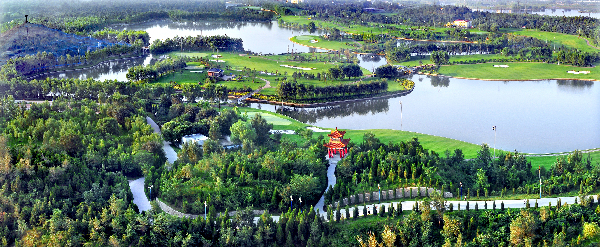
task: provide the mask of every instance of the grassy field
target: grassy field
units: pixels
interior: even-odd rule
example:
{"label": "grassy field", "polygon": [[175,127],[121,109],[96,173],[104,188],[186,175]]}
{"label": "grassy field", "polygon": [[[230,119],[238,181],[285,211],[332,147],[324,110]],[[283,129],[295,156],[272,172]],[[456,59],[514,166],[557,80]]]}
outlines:
{"label": "grassy field", "polygon": [[585,39],[581,38],[576,35],[572,35],[552,32],[548,32],[540,31],[532,29],[519,29],[518,31],[512,30],[508,30],[517,35],[532,37],[539,39],[543,41],[547,41],[549,44],[554,43],[566,46],[571,48],[575,48],[587,52],[600,52],[600,50],[588,45],[587,44]]}
{"label": "grassy field", "polygon": [[[241,81],[222,81],[218,83],[224,85],[230,88],[240,88],[247,86],[253,89],[259,88],[265,85],[265,82],[257,78],[263,78],[271,82],[271,88],[265,89],[260,93],[270,95],[275,95],[278,83],[275,79],[287,77],[289,80],[294,72],[306,72],[314,74],[320,73],[323,74],[330,68],[341,65],[341,63],[335,62],[323,62],[318,60],[327,58],[334,55],[328,54],[304,54],[312,60],[308,62],[299,62],[287,61],[290,56],[284,55],[262,56],[243,55],[242,57],[239,53],[229,53],[226,52],[218,54],[222,56],[218,59],[224,70],[224,74],[228,74],[245,75],[245,72],[241,72],[245,67],[257,71],[256,78],[253,83],[251,78],[245,78]],[[203,73],[193,73],[190,71],[197,71],[202,69],[195,69],[191,70],[186,70],[160,78],[159,83],[168,83],[172,80],[182,84],[204,82],[207,76],[204,70]],[[352,83],[361,78],[348,78],[323,81],[298,78],[298,82],[303,84],[319,86],[319,87]],[[173,52],[168,55],[175,56],[204,57],[212,54],[192,52]],[[305,68],[311,68],[311,70],[304,70],[293,68],[284,67],[280,65],[287,65]],[[200,66],[201,64],[197,62],[188,62],[188,66]],[[363,68],[363,74],[370,74],[369,71]],[[271,73],[275,73],[278,75],[270,75],[259,72],[266,72]],[[390,87],[390,90],[400,90],[396,87]],[[370,78],[366,78],[365,81],[373,80]],[[229,69],[223,68],[229,65]],[[217,60],[212,58],[210,60]]]}
{"label": "grassy field", "polygon": [[[346,138],[350,138],[355,143],[361,143],[365,133],[372,133],[385,144],[390,142],[395,143],[410,141],[414,137],[418,138],[420,143],[425,148],[436,152],[443,156],[446,150],[452,152],[456,149],[461,149],[466,159],[471,159],[477,157],[477,153],[482,146],[448,138],[418,133],[405,131],[382,129],[372,129],[370,130],[347,130]],[[299,128],[305,128],[311,126],[280,114],[258,109],[243,107],[239,109],[242,114],[246,113],[250,118],[259,112],[269,123],[273,123],[276,130],[295,130]],[[544,166],[548,171],[558,158],[566,157],[567,153],[560,156],[527,156],[527,160],[531,161],[533,169],[537,171],[537,166]],[[600,162],[600,151],[597,151],[589,153],[593,163]],[[283,135],[283,138],[298,142],[303,141],[298,135]],[[325,138],[329,132],[314,132],[313,136],[323,135]],[[588,154],[583,154],[584,159],[588,158]],[[336,127],[331,126],[330,130]]]}
{"label": "grassy field", "polygon": [[[350,138],[355,143],[362,143],[364,134],[371,132],[385,144],[390,142],[397,143],[410,141],[413,137],[417,137],[424,148],[443,154],[447,150],[452,152],[456,149],[462,149],[464,154],[467,159],[476,157],[477,153],[480,149],[480,145],[473,144],[448,138],[412,132],[395,130],[379,129],[372,130],[347,130],[346,138]],[[239,109],[241,113],[247,112],[248,116],[259,112],[262,114],[270,114],[269,118],[274,122],[274,129],[281,130],[295,130],[299,128],[305,128],[311,126],[280,114],[258,109],[244,107]],[[294,141],[301,141],[299,136],[295,135],[283,135],[283,137]],[[314,132],[312,136],[322,135],[326,137],[329,132]],[[332,126],[328,129],[334,129],[336,126]]]}
{"label": "grassy field", "polygon": [[[494,59],[507,58],[499,54],[492,54],[486,55],[478,54],[474,54],[472,55],[461,55],[451,56],[450,58],[450,62],[456,61],[457,62],[471,60],[490,59]],[[397,63],[391,63],[395,65],[413,66],[417,66],[419,65],[419,61],[421,61],[423,65],[428,64],[434,64],[430,61],[430,57],[429,55],[425,55],[422,59],[420,56],[412,57],[411,56],[411,60],[403,62]]]}
{"label": "grassy field", "polygon": [[[311,35],[304,35],[300,36],[295,36],[291,38],[291,41],[295,42],[302,45],[321,48],[332,50],[349,49],[356,49],[357,47],[350,46],[348,43],[357,42],[352,40],[338,41],[330,41],[325,39],[321,36]],[[318,42],[312,44],[311,40],[317,40]]]}
{"label": "grassy field", "polygon": [[[596,66],[592,68],[588,67],[576,67],[568,65],[561,65],[542,63],[499,63],[496,62],[492,63],[463,65],[441,66],[438,73],[449,76],[484,79],[509,80],[524,80],[547,79],[569,78],[572,79],[589,79],[600,80],[600,67]],[[571,70],[580,71],[592,71],[588,74],[576,74],[566,73]],[[508,65],[508,68],[503,68],[493,67],[493,65]]]}
{"label": "grassy field", "polygon": [[[528,156],[527,159],[528,160],[532,162],[533,169],[537,170],[538,166],[540,166],[545,167],[548,171],[554,163],[555,163],[558,158],[564,158],[569,154],[563,154],[565,155],[555,156]],[[592,164],[599,162],[600,162],[600,151],[594,151],[596,152],[584,153],[583,156],[584,160],[588,158],[588,154],[592,160]]]}
{"label": "grassy field", "polygon": [[[501,28],[501,32],[537,38],[543,41],[546,41],[551,44],[554,43],[588,52],[599,52],[600,50],[587,44],[585,39],[581,38],[576,35],[572,35],[553,32],[548,32],[531,29],[509,28]],[[356,34],[363,33],[378,33],[376,34],[390,33],[385,27],[392,27],[405,29],[411,27],[404,25],[384,25],[373,23],[369,23],[369,26],[355,25],[347,25],[343,26],[337,23],[310,19],[306,16],[285,16],[281,17],[284,21],[305,25],[312,21],[320,28],[336,28],[347,33],[352,33]],[[452,28],[440,27],[428,27],[443,36],[445,36],[444,31],[453,29]],[[342,47],[338,44],[330,44],[320,43],[321,47],[329,49],[337,49],[334,47]],[[476,29],[469,29],[470,32],[476,34],[485,34],[487,32]]]}

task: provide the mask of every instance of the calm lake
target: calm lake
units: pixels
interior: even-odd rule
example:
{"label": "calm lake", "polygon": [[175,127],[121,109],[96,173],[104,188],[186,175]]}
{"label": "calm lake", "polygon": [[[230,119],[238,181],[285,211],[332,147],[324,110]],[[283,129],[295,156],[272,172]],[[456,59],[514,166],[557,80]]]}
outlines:
{"label": "calm lake", "polygon": [[[314,109],[288,109],[284,113],[297,119],[320,127],[350,129],[399,129],[451,138],[477,144],[486,143],[494,146],[494,132],[492,126],[497,126],[496,148],[505,150],[536,153],[571,151],[577,149],[587,149],[600,147],[600,87],[593,82],[548,80],[542,81],[480,81],[415,75],[412,79],[416,84],[415,90],[408,96],[366,101]],[[288,52],[288,47],[296,52],[311,52],[316,50],[294,44],[288,40],[291,36],[309,34],[305,31],[279,27],[276,22],[266,23],[205,22],[195,23],[176,23],[169,21],[156,21],[141,24],[112,27],[123,29],[145,30],[150,34],[151,40],[170,38],[177,36],[216,35],[225,35],[244,39],[244,48],[253,52],[278,54]],[[129,67],[150,62],[150,56],[135,59],[112,61],[88,70],[65,72],[49,76],[62,77],[126,80],[125,75]],[[386,63],[385,57],[360,55],[360,65],[370,71]],[[252,104],[252,107],[275,111],[275,106]]]}
{"label": "calm lake", "polygon": [[[387,99],[366,101],[329,107],[281,110],[279,105],[278,111],[304,122],[321,127],[348,129],[393,129],[424,133],[451,138],[477,144],[487,143],[494,146],[494,132],[491,126],[497,126],[496,148],[506,150],[533,153],[559,152],[600,147],[600,87],[592,82],[547,80],[543,81],[484,81],[415,75],[412,79],[416,83],[414,91],[409,95]],[[252,107],[274,111],[275,106],[252,104]]]}

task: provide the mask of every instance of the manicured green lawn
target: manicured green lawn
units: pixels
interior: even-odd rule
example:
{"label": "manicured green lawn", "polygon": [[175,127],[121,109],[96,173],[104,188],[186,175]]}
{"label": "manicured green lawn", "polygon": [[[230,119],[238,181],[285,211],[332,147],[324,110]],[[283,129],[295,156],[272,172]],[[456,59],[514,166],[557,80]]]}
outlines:
{"label": "manicured green lawn", "polygon": [[[450,56],[450,62],[457,61],[479,60],[482,59],[494,59],[507,58],[499,54],[491,54],[487,55],[481,54],[474,54],[470,55],[462,55]],[[430,57],[429,55],[425,55],[422,59],[421,56],[411,57],[411,60],[403,62],[397,63],[392,63],[395,65],[413,66],[417,66],[419,65],[419,61],[421,61],[423,65],[428,64],[434,64],[430,61]]]}
{"label": "manicured green lawn", "polygon": [[[509,80],[524,80],[547,79],[557,79],[561,78],[578,79],[591,79],[600,80],[600,67],[597,66],[592,68],[588,67],[576,67],[568,65],[562,65],[542,63],[501,63],[496,62],[492,63],[461,65],[441,66],[438,73],[448,76],[484,79]],[[571,70],[580,71],[589,71],[592,73],[586,74],[576,74],[566,73]],[[493,67],[493,65],[508,65],[508,68]]]}
{"label": "manicured green lawn", "polygon": [[[174,81],[177,82],[181,84],[189,84],[193,83],[196,84],[199,82],[204,82],[207,76],[206,71],[205,69],[201,70],[184,70],[180,72],[171,73],[171,74],[162,77],[158,79],[156,83],[162,83],[160,84],[169,83],[170,81]],[[203,71],[203,73],[193,73],[190,71]],[[189,67],[190,63],[188,63]]]}
{"label": "manicured green lawn", "polygon": [[248,112],[246,113],[250,119],[255,117],[255,115],[260,114],[262,118],[264,118],[267,122],[268,123],[275,125],[283,125],[288,126],[286,125],[290,125],[293,123],[291,121],[285,118],[271,114],[272,113],[262,112]]}
{"label": "manicured green lawn", "polygon": [[[413,137],[417,137],[424,148],[443,154],[448,149],[451,153],[456,149],[462,149],[466,159],[475,158],[481,147],[478,145],[465,142],[448,138],[412,132],[395,130],[381,129],[374,129],[372,130],[347,130],[346,138],[352,139],[352,142],[359,143],[363,141],[364,134],[371,132],[385,144],[390,142],[395,143],[406,142],[412,140]],[[257,114],[251,112],[260,112],[264,118],[266,113],[278,119],[282,119],[274,122],[274,129],[283,130],[295,130],[299,128],[305,128],[310,126],[291,118],[280,114],[258,109],[243,107],[238,108],[241,113],[247,112],[248,116],[252,114]],[[296,135],[283,135],[283,137],[294,141],[301,141],[300,137]],[[327,138],[328,132],[314,132],[312,136],[322,135]],[[281,120],[287,120],[291,123],[283,123]],[[333,125],[330,129],[334,129]]]}
{"label": "manicured green lawn", "polygon": [[532,29],[520,29],[519,31],[515,31],[514,34],[520,35],[537,38],[543,41],[547,41],[550,44],[555,42],[562,45],[569,47],[578,49],[582,51],[591,52],[600,52],[600,50],[588,45],[587,44],[585,39],[581,38],[576,35],[572,35],[552,32],[548,32],[540,31]]}
{"label": "manicured green lawn", "polygon": [[[255,114],[260,113],[262,117],[266,117],[268,115],[277,120],[273,122],[273,129],[278,130],[295,130],[299,128],[304,128],[311,125],[305,124],[287,116],[280,114],[258,109],[246,107],[238,107],[241,114],[247,113],[248,117],[253,117]],[[231,107],[223,107],[223,109],[231,109]]]}
{"label": "manicured green lawn", "polygon": [[[356,42],[352,40],[336,41],[325,40],[322,36],[310,35],[303,35],[301,36],[295,36],[290,39],[292,41],[306,46],[315,47],[319,48],[332,50],[349,49],[356,49],[357,47],[350,46],[349,43]],[[317,43],[310,42],[313,40],[317,40]]]}
{"label": "manicured green lawn", "polygon": [[[532,162],[532,169],[536,170],[537,172],[538,167],[541,166],[546,168],[546,170],[549,170],[554,163],[555,165],[555,163],[558,158],[562,158],[567,156],[569,154],[564,154],[566,155],[554,156],[529,156],[528,155],[527,160]],[[592,160],[592,164],[594,164],[598,162],[600,162],[600,151],[595,151],[597,152],[590,152],[589,155],[590,156]],[[583,156],[584,160],[588,158],[588,153],[584,153]]]}
{"label": "manicured green lawn", "polygon": [[[245,72],[241,72],[245,67],[257,71],[256,78],[253,83],[251,77],[242,78],[243,81],[221,81],[220,84],[225,85],[230,88],[240,88],[247,86],[253,89],[259,88],[265,85],[265,82],[257,78],[263,78],[270,81],[272,88],[265,89],[260,93],[265,94],[275,95],[278,83],[275,79],[286,77],[290,80],[294,72],[305,72],[313,74],[321,73],[322,74],[326,73],[329,68],[341,65],[341,63],[335,62],[323,62],[317,60],[325,59],[329,56],[335,56],[330,54],[322,54],[308,55],[312,61],[303,62],[285,61],[290,57],[285,55],[263,56],[255,56],[232,52],[224,52],[218,54],[223,56],[219,58],[220,63],[224,67],[229,66],[230,69],[224,69],[224,74],[234,74],[240,76],[246,75]],[[168,83],[171,81],[176,81],[180,83],[193,83],[204,82],[207,76],[206,73],[191,73],[192,70],[183,70],[185,71],[172,74],[160,79],[159,83]],[[298,82],[303,84],[319,86],[321,87],[326,86],[353,83],[361,78],[347,78],[335,80],[321,81],[298,78]],[[188,52],[173,52],[168,55],[175,56],[204,57],[212,55],[208,53]],[[281,65],[286,65],[304,68],[311,68],[311,70],[305,70],[294,68],[285,67]],[[189,62],[187,66],[197,66],[202,64],[195,62]],[[276,73],[277,76],[273,75],[261,74],[260,72]],[[369,71],[363,68],[363,74],[370,74]],[[210,60],[217,60],[211,57]]]}
{"label": "manicured green lawn", "polygon": [[315,23],[316,27],[322,29],[328,29],[337,28],[341,31],[348,33],[355,34],[367,33],[380,34],[389,32],[385,27],[392,27],[405,29],[411,27],[406,25],[386,24],[372,23],[368,23],[369,26],[351,24],[341,25],[341,23],[337,23],[326,21],[317,20],[311,19],[307,16],[281,16],[281,19],[287,22],[292,23],[296,23],[302,25],[308,25],[311,21]]}

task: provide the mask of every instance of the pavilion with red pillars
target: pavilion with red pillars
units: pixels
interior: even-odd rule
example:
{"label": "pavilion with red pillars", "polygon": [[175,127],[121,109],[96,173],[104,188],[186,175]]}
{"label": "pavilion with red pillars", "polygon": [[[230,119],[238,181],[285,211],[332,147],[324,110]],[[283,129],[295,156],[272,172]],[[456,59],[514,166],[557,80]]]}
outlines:
{"label": "pavilion with red pillars", "polygon": [[331,158],[335,155],[339,153],[340,157],[341,158],[342,158],[348,153],[348,149],[347,147],[350,140],[351,139],[343,139],[343,137],[346,132],[347,131],[339,131],[336,126],[336,129],[331,131],[331,133],[327,135],[331,138],[330,139],[329,143],[325,144],[324,146],[328,148],[328,154],[329,158]]}

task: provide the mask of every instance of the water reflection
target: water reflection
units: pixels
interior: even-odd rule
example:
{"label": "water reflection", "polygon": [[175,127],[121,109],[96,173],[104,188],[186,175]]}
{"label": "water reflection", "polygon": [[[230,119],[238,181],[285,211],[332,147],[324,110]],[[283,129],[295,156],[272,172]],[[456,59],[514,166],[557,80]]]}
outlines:
{"label": "water reflection", "polygon": [[121,59],[99,63],[99,64],[92,67],[79,70],[63,71],[45,74],[32,78],[35,79],[42,80],[48,78],[78,78],[84,80],[90,78],[103,81],[108,79],[111,80],[115,79],[121,81],[127,81],[126,75],[128,68],[142,64],[149,64],[151,60],[151,56],[144,56],[130,59]]}
{"label": "water reflection", "polygon": [[[450,83],[450,78],[448,77],[436,76],[432,76],[430,77],[431,81],[431,85],[434,87],[448,87]],[[421,81],[422,81],[421,77],[420,80]]]}
{"label": "water reflection", "polygon": [[[298,45],[296,45],[289,40],[290,37],[309,34],[308,30],[297,29],[279,26],[275,21],[271,22],[241,22],[219,21],[178,22],[168,20],[161,20],[137,24],[117,26],[114,29],[142,30],[148,32],[151,42],[157,39],[163,40],[168,38],[204,35],[204,36],[225,35],[235,38],[241,38],[245,49],[253,52],[267,54],[279,54],[289,52],[291,48],[296,52],[303,52],[324,51],[316,49]],[[323,34],[323,30],[317,30],[313,35],[319,35]]]}
{"label": "water reflection", "polygon": [[594,84],[594,82],[593,81],[573,80],[557,80],[558,89],[566,91],[577,92],[575,91],[582,92],[583,92],[590,89]]}
{"label": "water reflection", "polygon": [[[281,113],[319,127],[329,128],[337,127],[344,129],[397,129],[446,137],[477,144],[494,143],[494,134],[490,126],[497,126],[497,140],[496,147],[505,150],[515,150],[535,153],[558,152],[596,148],[600,146],[600,88],[588,81],[549,80],[537,81],[484,81],[420,75],[415,75],[411,78],[416,84],[413,92],[405,96],[391,98],[384,100],[367,101],[325,108],[307,109],[282,108]],[[262,106],[263,109],[273,111],[273,106]],[[399,101],[402,101],[403,110],[402,114]],[[401,117],[403,123],[401,128],[400,123]]]}
{"label": "water reflection", "polygon": [[352,116],[356,114],[361,115],[384,113],[389,110],[389,104],[388,99],[374,99],[368,100],[347,103],[343,103],[338,105],[315,108],[300,108],[282,107],[277,109],[278,113],[288,116],[304,123],[308,123],[313,124],[320,120],[327,118],[335,118]]}

